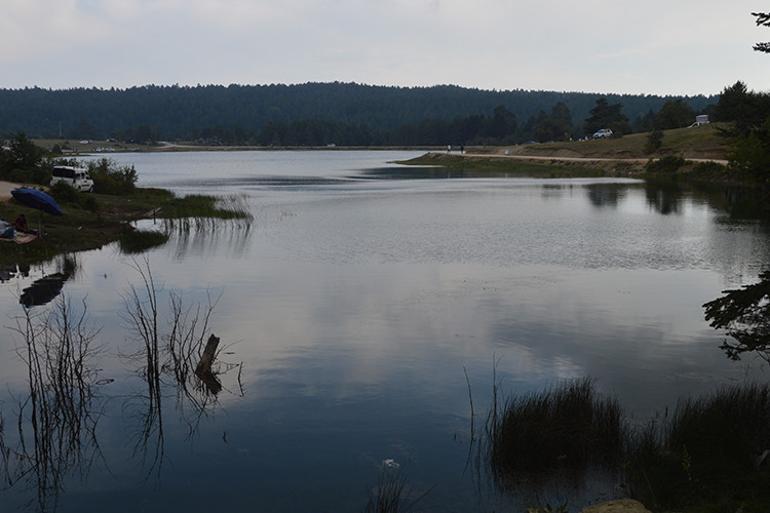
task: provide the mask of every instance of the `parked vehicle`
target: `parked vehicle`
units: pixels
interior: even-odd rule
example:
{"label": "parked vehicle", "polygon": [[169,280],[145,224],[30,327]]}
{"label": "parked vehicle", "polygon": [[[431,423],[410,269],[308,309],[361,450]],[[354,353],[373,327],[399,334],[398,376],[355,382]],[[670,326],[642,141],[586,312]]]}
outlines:
{"label": "parked vehicle", "polygon": [[613,135],[613,131],[610,129],[600,129],[593,134],[592,138],[595,139],[611,138]]}
{"label": "parked vehicle", "polygon": [[54,166],[52,173],[52,179],[50,183],[51,186],[61,182],[65,183],[79,191],[84,192],[93,192],[93,180],[88,176],[88,172],[86,169],[69,166]]}

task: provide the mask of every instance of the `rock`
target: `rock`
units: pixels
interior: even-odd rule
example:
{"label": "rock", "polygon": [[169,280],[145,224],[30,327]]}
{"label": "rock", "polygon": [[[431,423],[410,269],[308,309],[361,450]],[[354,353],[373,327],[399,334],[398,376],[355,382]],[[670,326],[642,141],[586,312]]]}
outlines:
{"label": "rock", "polygon": [[624,499],[600,503],[583,509],[581,513],[651,513],[641,502],[629,499]]}

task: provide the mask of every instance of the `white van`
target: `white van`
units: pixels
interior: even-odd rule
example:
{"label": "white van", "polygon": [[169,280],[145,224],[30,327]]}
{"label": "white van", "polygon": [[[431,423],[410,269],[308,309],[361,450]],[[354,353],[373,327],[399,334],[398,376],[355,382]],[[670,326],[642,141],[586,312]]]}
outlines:
{"label": "white van", "polygon": [[606,129],[601,129],[597,131],[592,135],[593,139],[599,139],[610,138],[613,136],[613,132],[611,129],[605,128]]}
{"label": "white van", "polygon": [[86,169],[69,166],[54,166],[52,173],[52,179],[49,185],[53,186],[57,183],[62,182],[67,184],[79,191],[84,192],[93,192],[93,182],[88,175],[88,171]]}

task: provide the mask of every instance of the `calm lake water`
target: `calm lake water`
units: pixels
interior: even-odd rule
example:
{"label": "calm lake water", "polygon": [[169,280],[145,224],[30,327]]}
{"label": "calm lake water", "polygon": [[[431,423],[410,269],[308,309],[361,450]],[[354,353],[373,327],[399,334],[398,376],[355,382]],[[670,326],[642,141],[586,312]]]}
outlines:
{"label": "calm lake water", "polygon": [[[384,467],[397,467],[414,495],[425,493],[419,511],[516,511],[537,501],[532,493],[495,491],[469,461],[471,415],[465,371],[472,389],[477,431],[489,405],[494,360],[502,390],[513,393],[536,391],[565,379],[592,376],[599,391],[615,394],[639,423],[685,396],[708,392],[723,384],[768,379],[768,369],[753,357],[730,362],[718,347],[724,338],[704,321],[702,305],[725,289],[752,282],[769,261],[770,231],[753,217],[751,201],[735,191],[708,192],[616,179],[547,180],[494,178],[410,179],[386,162],[416,156],[410,153],[328,151],[147,154],[113,154],[115,160],[136,165],[143,185],[167,187],[181,193],[237,195],[253,214],[253,221],[174,228],[170,242],[137,257],[125,255],[114,245],[15,273],[4,269],[0,298],[3,326],[0,338],[0,403],[7,446],[18,447],[20,430],[32,458],[8,462],[15,470],[31,469],[11,487],[0,490],[0,511],[123,512],[216,511],[239,512],[361,512]],[[57,447],[35,452],[41,441],[62,439],[34,433],[29,421],[30,377],[23,338],[12,329],[22,313],[19,298],[34,281],[63,269],[68,277],[61,290],[77,313],[85,300],[100,352],[87,364],[92,373],[91,417],[74,437],[67,431],[64,438],[78,446],[73,453]],[[201,388],[186,391],[166,368],[161,369],[159,403],[149,394],[143,345],[130,330],[124,303],[131,285],[142,285],[136,269],[146,255],[158,286],[163,330],[169,315],[168,291],[177,291],[188,306],[219,298],[209,324],[225,347],[218,364],[222,389],[215,397]],[[572,508],[623,494],[611,479],[589,479],[582,487],[556,486],[544,497],[552,504],[568,501]],[[34,315],[45,315],[55,304],[32,308]],[[26,420],[17,428],[19,411]]]}

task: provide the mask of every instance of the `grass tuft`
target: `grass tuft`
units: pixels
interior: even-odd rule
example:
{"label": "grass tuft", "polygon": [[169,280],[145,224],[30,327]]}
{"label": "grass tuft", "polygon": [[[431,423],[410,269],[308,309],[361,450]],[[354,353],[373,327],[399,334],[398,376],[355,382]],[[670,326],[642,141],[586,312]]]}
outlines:
{"label": "grass tuft", "polygon": [[569,381],[560,386],[538,393],[507,399],[498,413],[490,415],[488,425],[490,462],[495,476],[507,480],[522,475],[528,476],[556,471],[560,469],[578,471],[584,470],[593,465],[616,465],[622,456],[626,431],[621,408],[615,399],[598,396],[590,379]]}

